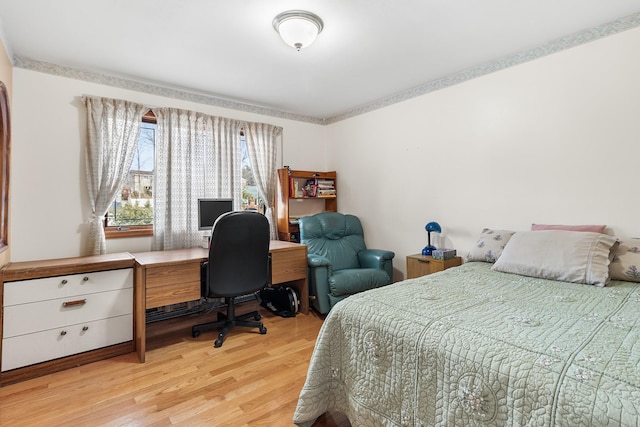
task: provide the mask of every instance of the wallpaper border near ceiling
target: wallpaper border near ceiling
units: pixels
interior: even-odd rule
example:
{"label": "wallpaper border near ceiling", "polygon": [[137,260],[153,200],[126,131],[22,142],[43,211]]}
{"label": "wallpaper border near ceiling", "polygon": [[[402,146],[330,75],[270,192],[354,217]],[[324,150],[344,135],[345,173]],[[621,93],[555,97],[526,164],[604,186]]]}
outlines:
{"label": "wallpaper border near ceiling", "polygon": [[476,66],[372,102],[331,117],[321,118],[297,114],[227,99],[214,95],[191,92],[154,83],[145,82],[62,66],[18,56],[14,56],[13,61],[15,67],[131,90],[225,108],[303,122],[325,125],[340,121],[464,82],[482,76],[584,44],[640,26],[640,11],[616,20],[554,40],[541,46],[512,55],[484,64]]}
{"label": "wallpaper border near ceiling", "polygon": [[445,77],[393,95],[351,110],[342,114],[326,119],[327,124],[339,121],[413,98],[495,72],[584,44],[640,26],[640,12],[639,12],[593,28],[578,32],[550,42],[540,46],[484,64],[472,67]]}

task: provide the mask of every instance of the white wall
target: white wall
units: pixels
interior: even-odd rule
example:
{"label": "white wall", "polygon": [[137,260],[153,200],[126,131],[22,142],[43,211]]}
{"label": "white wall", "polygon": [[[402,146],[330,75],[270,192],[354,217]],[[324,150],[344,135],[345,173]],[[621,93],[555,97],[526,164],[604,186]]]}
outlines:
{"label": "white wall", "polygon": [[[80,99],[83,94],[125,99],[153,106],[184,108],[222,116],[274,124],[283,127],[283,163],[298,168],[324,169],[326,165],[325,147],[327,127],[230,110],[137,92],[22,69],[14,68],[14,93],[12,143],[10,208],[12,221],[10,225],[12,262],[41,259],[81,256],[87,254],[88,219],[89,215],[85,175],[86,111]],[[107,240],[107,252],[134,251],[148,251],[151,247],[151,238],[128,238]]]}
{"label": "white wall", "polygon": [[[406,255],[420,252],[426,243],[425,223],[436,219],[443,227],[442,246],[456,248],[461,255],[467,252],[483,227],[527,230],[531,223],[606,223],[610,233],[623,237],[640,236],[640,199],[634,184],[638,182],[640,146],[640,29],[635,29],[325,127],[216,108],[19,69],[14,70],[14,83],[11,215],[11,261],[84,255],[88,212],[84,175],[85,112],[79,98],[83,94],[121,98],[148,104],[192,109],[214,114],[276,124],[284,128],[284,164],[303,170],[338,170],[339,210],[361,216],[369,246],[395,250],[396,280],[404,276]],[[108,240],[109,252],[149,250],[150,238]]]}
{"label": "white wall", "polygon": [[420,252],[426,244],[425,223],[435,220],[443,226],[442,245],[466,254],[484,227],[527,230],[532,222],[571,224],[607,224],[611,233],[621,237],[640,236],[640,198],[637,187],[640,174],[640,29],[635,29],[476,79],[332,125],[327,167],[339,171],[339,210],[360,215],[369,246],[395,250],[396,280],[404,276],[406,255]]}

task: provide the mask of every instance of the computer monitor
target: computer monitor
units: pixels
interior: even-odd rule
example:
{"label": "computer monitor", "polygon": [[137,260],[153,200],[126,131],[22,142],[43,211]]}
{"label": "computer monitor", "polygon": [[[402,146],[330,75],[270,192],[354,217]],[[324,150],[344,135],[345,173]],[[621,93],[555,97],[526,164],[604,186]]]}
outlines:
{"label": "computer monitor", "polygon": [[199,230],[211,230],[218,217],[225,213],[233,211],[233,200],[229,198],[217,198],[213,199],[198,199],[198,226]]}

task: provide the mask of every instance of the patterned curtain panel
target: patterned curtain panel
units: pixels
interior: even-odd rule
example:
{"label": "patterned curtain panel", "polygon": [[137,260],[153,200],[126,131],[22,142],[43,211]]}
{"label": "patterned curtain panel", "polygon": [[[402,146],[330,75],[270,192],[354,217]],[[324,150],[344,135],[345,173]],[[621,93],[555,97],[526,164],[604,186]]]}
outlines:
{"label": "patterned curtain panel", "polygon": [[90,206],[92,213],[90,221],[89,238],[89,251],[91,256],[106,253],[106,244],[103,224],[105,214],[126,180],[138,141],[142,116],[148,111],[148,107],[127,101],[86,96],[82,98],[87,108],[88,131],[87,148],[87,177]]}
{"label": "patterned curtain panel", "polygon": [[159,108],[153,110],[157,118],[156,147],[154,227],[153,250],[163,250],[196,247],[201,244],[201,233],[198,229],[198,198],[211,198],[224,197],[233,198],[236,209],[240,207],[241,195],[240,121],[210,116],[191,111],[168,108]]}
{"label": "patterned curtain panel", "polygon": [[276,139],[282,132],[282,128],[267,124],[259,123],[244,123],[245,138],[249,159],[256,182],[260,196],[265,202],[265,214],[270,224],[271,239],[277,240],[277,222],[275,221],[273,209],[275,202],[277,187],[277,177],[276,154],[277,148]]}
{"label": "patterned curtain panel", "polygon": [[206,133],[208,137],[208,142],[206,146],[205,184],[205,197],[216,197],[232,198],[234,202],[234,209],[239,211],[242,207],[242,154],[240,137],[242,124],[240,121],[218,117],[209,117],[206,123]]}

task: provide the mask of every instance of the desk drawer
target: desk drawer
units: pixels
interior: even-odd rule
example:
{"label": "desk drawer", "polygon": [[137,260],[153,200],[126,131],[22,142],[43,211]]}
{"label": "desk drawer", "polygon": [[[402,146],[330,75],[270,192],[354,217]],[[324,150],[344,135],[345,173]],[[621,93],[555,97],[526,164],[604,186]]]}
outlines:
{"label": "desk drawer", "polygon": [[132,314],[122,316],[42,331],[30,334],[3,339],[2,352],[2,372],[6,371],[95,349],[121,343],[132,340],[133,334],[133,318]]}
{"label": "desk drawer", "polygon": [[196,282],[182,283],[163,286],[158,286],[146,289],[146,309],[153,308],[189,301],[198,300],[201,296],[201,290],[200,279]]}
{"label": "desk drawer", "polygon": [[168,285],[175,285],[183,283],[200,283],[200,275],[201,263],[197,261],[193,262],[174,265],[165,265],[150,267],[146,267],[146,288],[148,293],[150,288],[161,287]]}
{"label": "desk drawer", "polygon": [[275,284],[307,278],[307,263],[306,246],[301,246],[298,248],[291,250],[272,252],[271,257],[271,261],[272,283]]}

